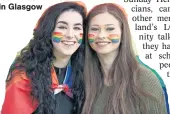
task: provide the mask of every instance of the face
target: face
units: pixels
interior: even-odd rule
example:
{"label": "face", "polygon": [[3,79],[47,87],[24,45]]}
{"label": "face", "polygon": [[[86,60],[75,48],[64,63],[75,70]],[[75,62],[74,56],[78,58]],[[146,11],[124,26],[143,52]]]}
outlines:
{"label": "face", "polygon": [[56,22],[56,25],[54,30],[52,34],[52,42],[54,49],[55,53],[62,55],[67,55],[65,56],[71,55],[77,50],[80,45],[82,41],[83,27],[83,21],[82,17],[78,12],[74,11],[65,11],[67,12],[63,12],[58,18]]}
{"label": "face", "polygon": [[104,54],[111,53],[118,50],[120,44],[121,38],[121,29],[119,21],[112,15],[108,13],[102,13],[97,15],[92,18],[89,24],[88,36],[88,40],[92,49],[96,51],[96,52],[100,54]]}

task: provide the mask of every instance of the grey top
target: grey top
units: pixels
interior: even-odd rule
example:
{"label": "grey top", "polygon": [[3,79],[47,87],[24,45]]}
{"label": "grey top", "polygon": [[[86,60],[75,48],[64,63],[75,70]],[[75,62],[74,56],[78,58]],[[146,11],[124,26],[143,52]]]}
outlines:
{"label": "grey top", "polygon": [[[164,94],[161,86],[158,79],[157,78],[150,70],[145,68],[141,67],[139,74],[139,79],[141,83],[142,88],[147,92],[154,96],[159,100],[161,105],[161,109],[160,109],[162,113],[163,114],[167,114],[166,110]],[[105,107],[109,94],[110,89],[115,89],[112,87],[104,86],[101,91],[97,98],[96,99],[93,106],[93,113],[91,114],[105,114],[104,111]],[[158,107],[157,103],[150,102],[148,99],[147,105],[149,108],[149,114],[155,114],[156,111],[158,111]],[[147,99],[144,98],[146,102]]]}

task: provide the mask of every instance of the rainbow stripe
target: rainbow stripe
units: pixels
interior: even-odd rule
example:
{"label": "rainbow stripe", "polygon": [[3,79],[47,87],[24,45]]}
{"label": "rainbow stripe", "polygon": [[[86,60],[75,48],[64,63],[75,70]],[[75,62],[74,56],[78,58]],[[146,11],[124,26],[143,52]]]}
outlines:
{"label": "rainbow stripe", "polygon": [[79,44],[83,44],[82,43],[83,39],[82,41],[83,35],[83,33],[80,33],[80,39],[78,41]]}
{"label": "rainbow stripe", "polygon": [[94,39],[95,35],[93,34],[88,34],[88,39],[89,43],[93,43],[94,41]]}
{"label": "rainbow stripe", "polygon": [[62,37],[63,37],[63,34],[60,32],[53,32],[52,37],[53,41],[57,43],[59,43],[60,42]]}
{"label": "rainbow stripe", "polygon": [[120,39],[119,35],[115,34],[111,34],[110,33],[109,38],[112,42],[113,43],[118,43]]}

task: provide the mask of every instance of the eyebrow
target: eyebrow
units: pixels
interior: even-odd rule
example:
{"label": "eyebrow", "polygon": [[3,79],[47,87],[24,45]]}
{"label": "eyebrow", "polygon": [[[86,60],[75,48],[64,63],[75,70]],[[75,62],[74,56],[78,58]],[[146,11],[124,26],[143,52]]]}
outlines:
{"label": "eyebrow", "polygon": [[94,24],[96,25],[92,25],[90,26],[95,26],[99,27],[99,25]]}
{"label": "eyebrow", "polygon": [[[68,25],[68,23],[64,21],[60,21],[58,22],[57,23],[57,24],[60,23]],[[75,23],[74,26],[78,26],[78,25],[82,26],[82,24],[80,23]]]}
{"label": "eyebrow", "polygon": [[82,26],[82,24],[80,23],[75,23],[74,26],[78,26],[78,25]]}
{"label": "eyebrow", "polygon": [[60,23],[68,25],[68,23],[64,21],[60,21],[58,22],[57,23],[57,24]]}
{"label": "eyebrow", "polygon": [[[107,24],[104,26],[108,26],[113,25],[114,27],[114,24]],[[99,25],[95,25],[97,24],[93,25],[90,26],[98,26],[99,28]]]}
{"label": "eyebrow", "polygon": [[113,24],[106,24],[106,26],[115,25]]}

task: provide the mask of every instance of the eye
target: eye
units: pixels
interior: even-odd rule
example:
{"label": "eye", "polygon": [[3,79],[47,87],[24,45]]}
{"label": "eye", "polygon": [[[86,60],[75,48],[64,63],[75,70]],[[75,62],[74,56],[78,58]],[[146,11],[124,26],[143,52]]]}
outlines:
{"label": "eye", "polygon": [[63,26],[59,26],[56,28],[63,29],[67,29],[67,27]]}
{"label": "eye", "polygon": [[93,28],[90,28],[91,31],[99,31],[99,28],[91,27]]}
{"label": "eye", "polygon": [[82,30],[82,28],[80,27],[75,27],[72,29],[77,30]]}
{"label": "eye", "polygon": [[110,27],[106,28],[107,31],[111,31],[115,29],[116,28]]}

